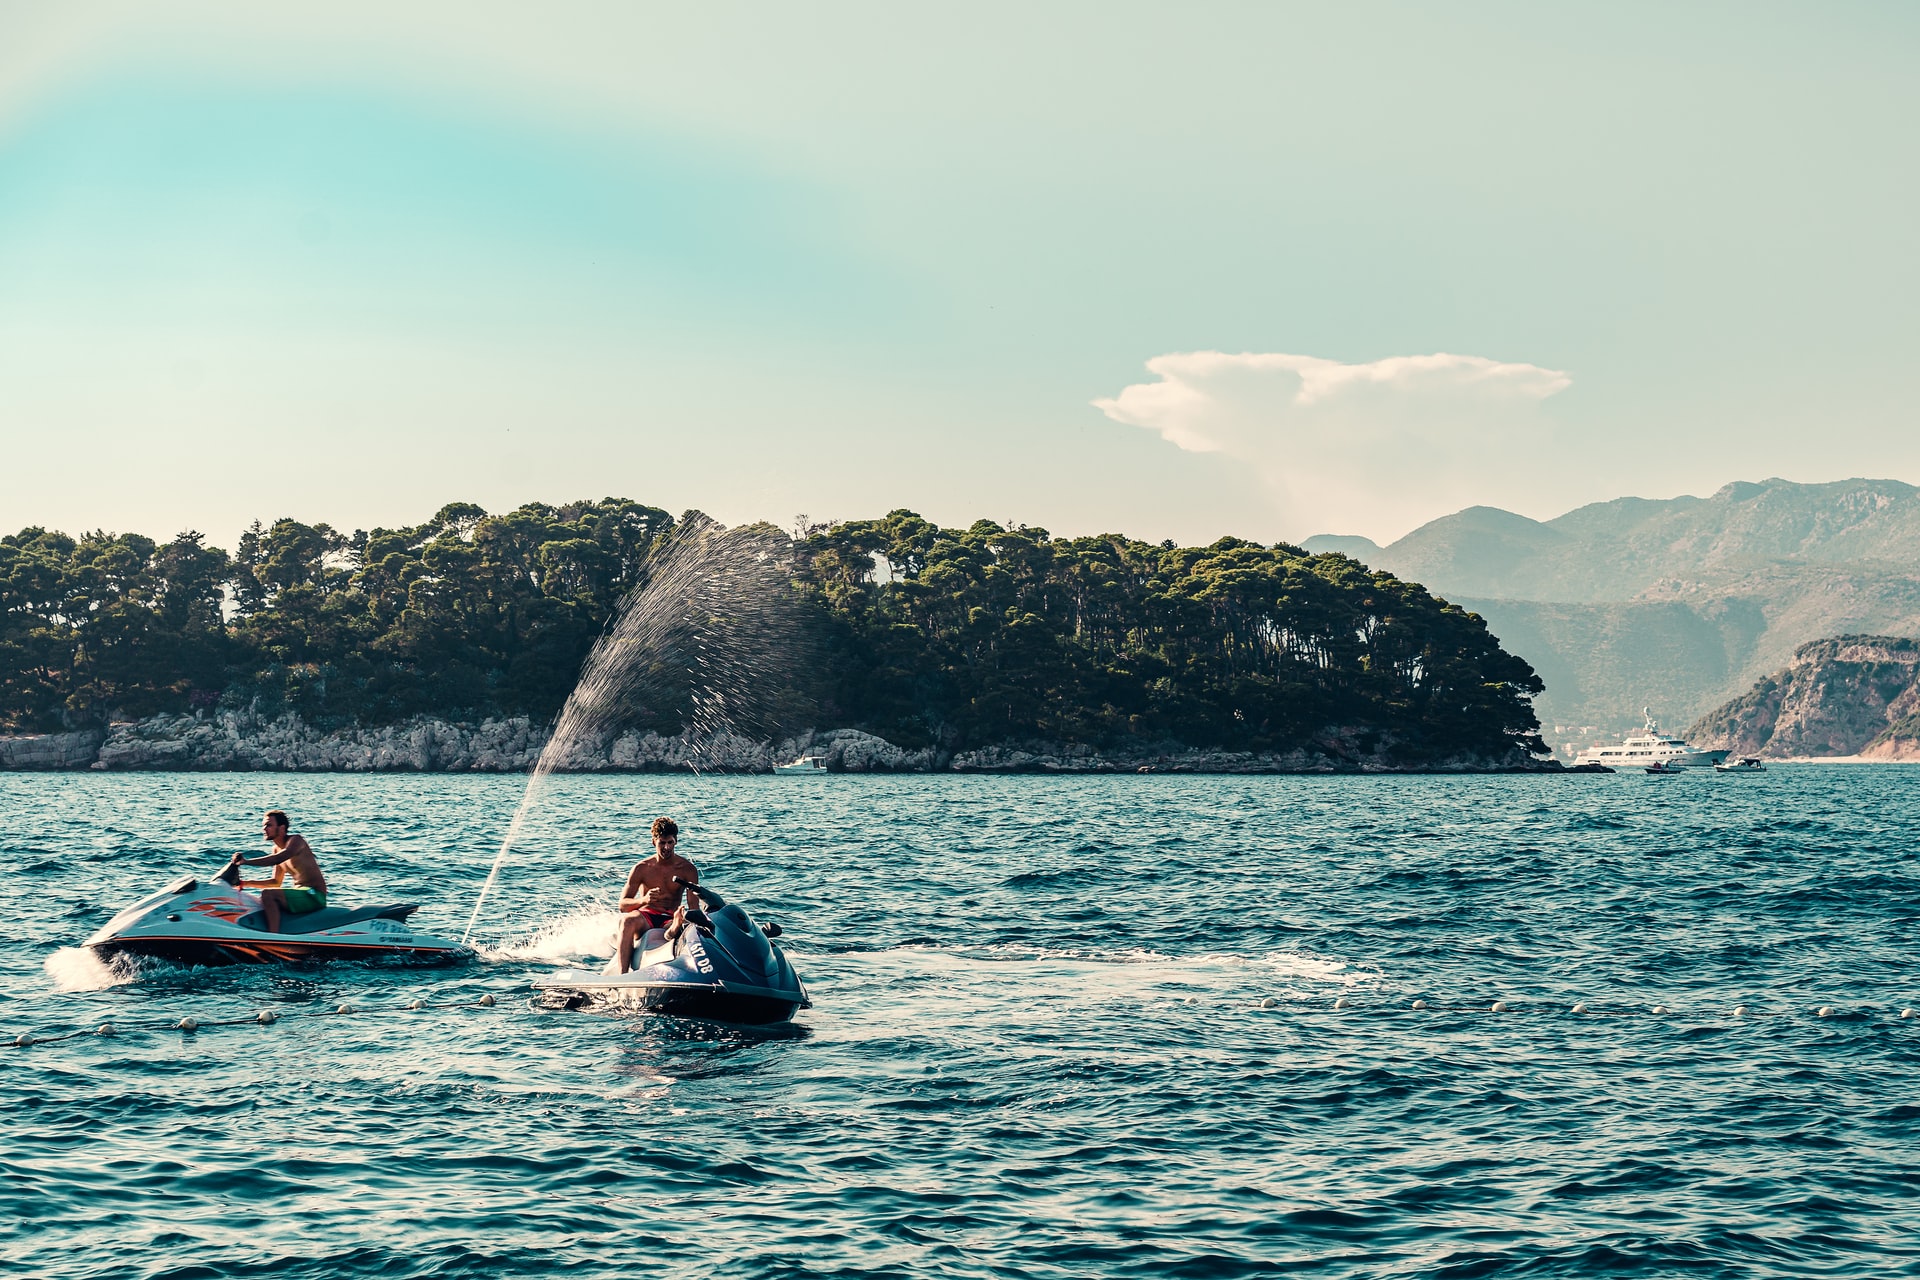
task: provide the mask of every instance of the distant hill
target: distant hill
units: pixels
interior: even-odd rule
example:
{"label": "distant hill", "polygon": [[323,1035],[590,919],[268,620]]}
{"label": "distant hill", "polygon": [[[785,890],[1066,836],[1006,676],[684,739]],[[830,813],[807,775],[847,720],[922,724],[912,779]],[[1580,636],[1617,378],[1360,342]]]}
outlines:
{"label": "distant hill", "polygon": [[1728,484],[1708,498],[1622,499],[1586,506],[1543,523],[1497,508],[1475,507],[1433,521],[1385,547],[1354,536],[1315,536],[1303,544],[1311,552],[1336,551],[1417,582],[1482,614],[1505,647],[1531,662],[1548,686],[1537,702],[1550,742],[1579,742],[1636,725],[1644,705],[1671,723],[1682,723],[1743,692],[1758,678],[1787,666],[1798,647],[1826,637],[1855,633],[1920,634],[1920,489],[1897,481],[1861,479],[1810,485],[1772,479]]}
{"label": "distant hill", "polygon": [[1920,759],[1920,640],[1852,634],[1801,646],[1787,668],[1762,679],[1751,690],[1700,718],[1687,733],[1697,745],[1728,748],[1737,753],[1782,757],[1856,755],[1888,759]]}

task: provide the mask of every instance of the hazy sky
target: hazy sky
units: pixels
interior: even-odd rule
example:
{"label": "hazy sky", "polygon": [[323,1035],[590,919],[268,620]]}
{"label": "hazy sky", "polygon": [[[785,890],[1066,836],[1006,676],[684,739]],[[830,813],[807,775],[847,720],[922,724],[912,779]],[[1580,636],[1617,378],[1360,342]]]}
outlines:
{"label": "hazy sky", "polygon": [[1471,502],[1542,516],[1619,494],[1705,493],[1734,478],[1920,477],[1917,168],[1920,7],[1883,4],[1226,4],[704,5],[578,4],[18,4],[0,0],[0,526],[204,531],[227,546],[247,520],[288,515],[349,527],[414,523],[455,498],[489,508],[612,494],[735,520],[868,516],[902,505],[949,524],[989,518],[1185,541],[1352,531],[1384,540]]}

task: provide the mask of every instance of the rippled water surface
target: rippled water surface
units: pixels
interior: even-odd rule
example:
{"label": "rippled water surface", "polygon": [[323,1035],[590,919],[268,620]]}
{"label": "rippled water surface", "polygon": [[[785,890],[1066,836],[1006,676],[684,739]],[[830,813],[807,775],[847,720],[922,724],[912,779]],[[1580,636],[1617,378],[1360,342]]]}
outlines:
{"label": "rippled water surface", "polygon": [[[483,920],[485,958],[457,969],[103,966],[72,947],[128,900],[258,843],[258,811],[285,806],[322,856],[338,902],[422,901],[421,926],[456,936],[522,788],[520,778],[245,775],[0,775],[0,1254],[22,1274],[53,1276],[1321,1276],[1920,1275],[1920,1026],[1914,938],[1920,887],[1920,768],[1802,766],[1753,777],[1368,778],[562,777],[542,800]],[[657,813],[675,815],[707,880],[788,929],[785,941],[816,1002],[792,1037],[727,1036],[665,1020],[537,1008],[533,978],[606,947],[607,908]],[[111,1018],[121,1033],[12,1048],[14,1036],[88,1029]],[[209,1023],[273,1008],[277,1024],[161,1030],[186,1015]]]}

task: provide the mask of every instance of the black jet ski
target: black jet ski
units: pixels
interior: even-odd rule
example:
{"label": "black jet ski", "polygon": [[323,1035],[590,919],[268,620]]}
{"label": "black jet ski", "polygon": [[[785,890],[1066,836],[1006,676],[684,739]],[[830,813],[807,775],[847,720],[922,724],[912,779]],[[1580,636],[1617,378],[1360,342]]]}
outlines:
{"label": "black jet ski", "polygon": [[84,943],[104,958],[119,955],[153,956],[199,964],[254,962],[397,958],[416,962],[443,963],[471,958],[471,950],[452,940],[414,931],[407,921],[419,906],[406,904],[352,908],[330,906],[304,914],[281,913],[279,932],[268,932],[258,896],[237,886],[238,870],[231,865],[207,884],[188,876],[123,910]]}
{"label": "black jet ski", "polygon": [[757,926],[738,905],[727,903],[710,887],[680,881],[689,898],[684,927],[677,938],[669,939],[665,929],[651,929],[636,943],[636,968],[625,974],[571,970],[538,979],[535,984],[546,1003],[559,1007],[605,1004],[657,1014],[722,1023],[760,1026],[788,1022],[799,1009],[811,1007],[806,990],[781,948],[771,941],[781,933],[778,925]]}

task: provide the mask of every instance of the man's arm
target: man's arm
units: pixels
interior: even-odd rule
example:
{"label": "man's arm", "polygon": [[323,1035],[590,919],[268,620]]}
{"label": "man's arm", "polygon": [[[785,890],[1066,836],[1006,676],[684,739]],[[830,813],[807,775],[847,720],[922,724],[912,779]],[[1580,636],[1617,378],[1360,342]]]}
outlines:
{"label": "man's arm", "polygon": [[620,897],[618,909],[623,912],[635,910],[645,905],[646,897],[636,897],[636,892],[640,889],[643,879],[643,864],[636,863],[628,877]]}

